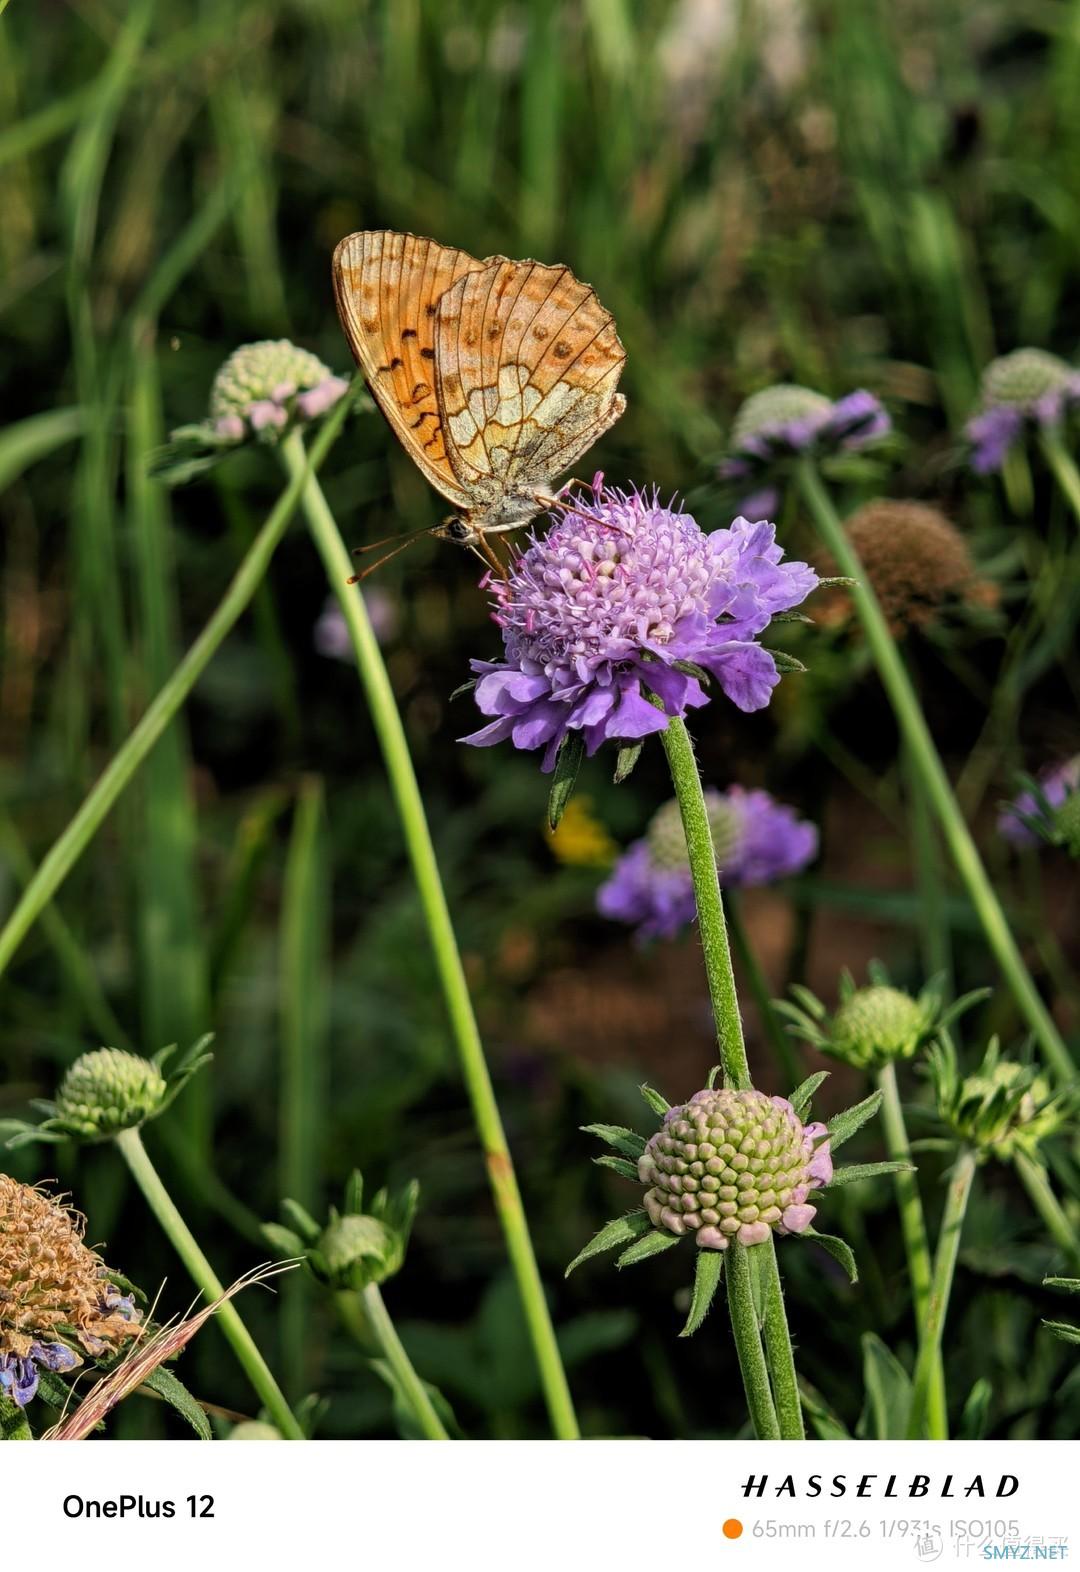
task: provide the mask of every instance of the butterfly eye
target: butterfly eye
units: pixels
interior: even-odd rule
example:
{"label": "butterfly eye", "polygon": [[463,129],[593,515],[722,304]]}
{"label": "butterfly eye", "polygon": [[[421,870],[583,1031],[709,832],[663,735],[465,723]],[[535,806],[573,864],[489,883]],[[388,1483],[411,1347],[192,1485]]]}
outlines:
{"label": "butterfly eye", "polygon": [[451,517],[444,522],[445,537],[453,542],[461,544],[467,544],[475,538],[475,533],[472,528],[459,518]]}

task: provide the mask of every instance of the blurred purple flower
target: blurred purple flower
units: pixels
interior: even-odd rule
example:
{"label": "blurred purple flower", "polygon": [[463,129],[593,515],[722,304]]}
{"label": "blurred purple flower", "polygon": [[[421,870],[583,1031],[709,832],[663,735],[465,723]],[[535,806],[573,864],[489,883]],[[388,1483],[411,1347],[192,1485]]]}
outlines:
{"label": "blurred purple flower", "polygon": [[[601,915],[636,926],[639,939],[674,937],[696,918],[696,902],[676,803],[672,800],[657,812],[645,837],[632,844],[597,893],[597,907]],[[767,792],[733,786],[724,793],[709,789],[705,793],[721,881],[726,886],[750,886],[770,883],[803,870],[818,852],[818,834],[815,825],[799,819],[792,808],[775,801]]]}
{"label": "blurred purple flower", "polygon": [[879,440],[891,431],[891,420],[880,401],[866,390],[857,390],[834,402],[816,391],[792,384],[777,384],[747,398],[737,413],[731,431],[729,452],[717,469],[721,480],[757,480],[760,488],[739,501],[740,511],[752,519],[760,517],[759,508],[774,516],[779,508],[779,494],[775,486],[765,484],[785,460],[809,452],[821,458],[837,452],[853,451]]}
{"label": "blurred purple flower", "polygon": [[[313,640],[315,649],[320,655],[348,662],[354,662],[355,657],[346,621],[335,596],[329,596],[314,627]],[[374,587],[362,591],[364,603],[376,638],[381,646],[394,637],[398,626],[398,610],[394,598],[386,591]]]}
{"label": "blurred purple flower", "polygon": [[1069,410],[1080,401],[1080,377],[1061,358],[1038,349],[1024,347],[994,360],[985,368],[981,383],[981,406],[964,427],[972,469],[980,475],[1000,471],[1011,448],[1029,429],[1046,429],[1058,424]]}
{"label": "blurred purple flower", "polygon": [[1028,820],[1045,821],[1047,809],[1059,809],[1080,787],[1080,754],[1062,763],[1045,769],[1038,776],[1038,794],[1026,789],[1004,808],[998,820],[998,829],[1003,838],[1015,846],[1036,846],[1042,838]]}
{"label": "blurred purple flower", "polygon": [[491,722],[462,741],[486,747],[508,738],[521,750],[544,748],[542,769],[552,770],[560,745],[573,732],[580,733],[591,756],[605,740],[630,741],[664,729],[669,719],[708,702],[704,688],[684,663],[693,663],[713,676],[729,699],[745,712],[765,707],[779,678],[773,657],[755,641],[775,614],[800,604],[817,584],[817,576],[805,562],[783,562],[772,524],[741,519],[706,536],[690,515],[660,505],[656,495],[605,489],[597,476],[591,502],[578,501],[559,515],[546,537],[531,536],[527,550],[512,562],[507,580],[492,583],[493,619],[502,629],[506,658],[501,662],[473,661],[476,705]]}

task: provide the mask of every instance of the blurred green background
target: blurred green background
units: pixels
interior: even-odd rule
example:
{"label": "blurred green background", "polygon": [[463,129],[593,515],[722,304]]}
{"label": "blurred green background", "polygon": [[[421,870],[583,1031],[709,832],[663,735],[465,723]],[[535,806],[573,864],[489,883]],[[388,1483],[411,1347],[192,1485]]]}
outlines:
{"label": "blurred green background", "polygon": [[[1076,650],[1036,618],[1022,649],[1008,638],[1031,581],[1073,531],[1041,472],[1014,463],[1002,488],[969,476],[957,440],[988,358],[1026,342],[1072,357],[1080,327],[1080,7],[1073,3],[657,0],[335,0],[14,4],[0,20],[0,322],[5,430],[0,431],[0,910],[5,910],[211,609],[283,483],[270,449],[251,449],[171,495],[146,478],[146,458],[170,427],[201,418],[215,368],[240,342],[286,335],[348,371],[329,286],[333,243],[361,226],[408,229],[472,251],[566,261],[614,313],[627,351],[627,413],[594,454],[609,477],[685,494],[705,525],[731,518],[713,471],[740,398],[776,379],[879,393],[902,433],[884,486],[946,507],[999,589],[997,613],[936,631],[910,647],[926,706],[1030,960],[1064,1028],[1076,1031],[1075,875],[1059,856],[1006,857],[992,822],[1014,772],[1080,748]],[[301,525],[281,546],[257,600],[0,983],[0,1115],[21,1115],[81,1050],[102,1043],[147,1051],[215,1031],[215,1065],[147,1138],[224,1279],[266,1256],[256,1228],[289,1192],[321,1211],[355,1165],[374,1183],[420,1177],[422,1213],[404,1271],[385,1291],[411,1352],[471,1435],[543,1435],[544,1419],[382,769],[354,672],[315,646],[327,585]],[[469,558],[425,539],[370,580],[555,1313],[587,1434],[731,1435],[744,1418],[731,1346],[719,1323],[681,1344],[682,1253],[620,1277],[594,1263],[563,1285],[562,1268],[598,1224],[631,1203],[627,1185],[590,1164],[589,1119],[641,1120],[634,1087],[646,1078],[677,1099],[701,1085],[711,1061],[708,1007],[695,939],[643,951],[595,914],[588,838],[552,846],[543,829],[546,788],[532,757],[460,748],[473,706],[448,696],[497,645]],[[708,782],[763,784],[823,825],[823,858],[794,889],[747,898],[744,914],[775,990],[801,977],[831,1002],[839,969],[881,955],[902,984],[925,979],[925,943],[893,724],[858,643],[827,630],[791,629],[785,640],[811,668],[753,718],[714,702],[694,726]],[[954,1409],[985,1376],[989,1435],[1073,1434],[1080,1401],[1067,1350],[1037,1331],[1052,1252],[1011,1173],[989,1174],[972,1213],[946,1338]],[[851,1427],[863,1403],[856,1339],[872,1329],[908,1361],[913,1337],[893,1197],[885,1184],[839,1191],[828,1219],[857,1246],[864,1278],[854,1290],[808,1249],[782,1249],[800,1370]],[[314,1293],[293,1282],[240,1303],[292,1395],[323,1394],[323,1436],[394,1434],[387,1392]],[[68,1186],[112,1262],[181,1311],[190,1288],[109,1149],[5,1156],[15,1175]],[[330,455],[325,487],[350,544],[436,521],[444,509],[376,418],[357,417]],[[619,789],[599,758],[579,784],[589,813],[624,845],[669,793],[658,748]],[[251,1396],[214,1327],[183,1358],[184,1379],[205,1400],[249,1413]],[[995,982],[967,900],[944,889],[958,986]],[[179,1434],[157,1406],[136,1399],[115,1416],[115,1435]],[[973,1054],[991,1029],[1019,1035],[1002,994],[966,1028]],[[758,1083],[785,1090],[748,1011]],[[781,537],[795,555],[814,554],[804,521],[789,508]],[[840,1072],[823,1094],[837,1107],[862,1089]],[[924,1186],[935,1218],[942,1191],[930,1156]],[[856,504],[876,482],[856,475],[842,501]]]}

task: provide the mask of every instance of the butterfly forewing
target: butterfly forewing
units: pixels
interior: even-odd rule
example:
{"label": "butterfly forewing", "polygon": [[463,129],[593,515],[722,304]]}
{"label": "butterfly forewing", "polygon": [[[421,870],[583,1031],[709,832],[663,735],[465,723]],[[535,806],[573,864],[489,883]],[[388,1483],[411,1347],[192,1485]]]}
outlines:
{"label": "butterfly forewing", "polygon": [[590,287],[579,282],[567,268],[497,259],[488,267],[462,276],[439,300],[434,347],[437,389],[449,462],[462,489],[474,492],[479,505],[493,513],[504,495],[525,496],[531,488],[544,486],[571,465],[621,413],[625,402],[615,391],[625,358],[613,321]]}
{"label": "butterfly forewing", "polygon": [[373,394],[401,442],[429,481],[456,506],[466,511],[470,502],[468,491],[460,486],[448,457],[436,385],[434,344],[439,300],[466,273],[490,268],[462,251],[419,237],[384,230],[353,233],[338,244],[333,257],[333,280],[338,313],[353,354],[365,374]]}

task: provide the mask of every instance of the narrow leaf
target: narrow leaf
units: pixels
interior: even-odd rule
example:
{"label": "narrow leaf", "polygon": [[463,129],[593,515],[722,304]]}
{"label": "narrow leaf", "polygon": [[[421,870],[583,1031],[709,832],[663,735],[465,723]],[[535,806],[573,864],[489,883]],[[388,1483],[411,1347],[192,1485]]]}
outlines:
{"label": "narrow leaf", "polygon": [[158,1366],[145,1377],[141,1387],[150,1390],[169,1404],[188,1422],[201,1440],[212,1441],[212,1434],[206,1414],[187,1389],[174,1373],[163,1366]]}
{"label": "narrow leaf", "polygon": [[580,1128],[586,1133],[592,1133],[626,1157],[636,1159],[645,1150],[646,1140],[636,1132],[626,1127],[603,1124],[591,1124]]}
{"label": "narrow leaf", "polygon": [[771,655],[778,671],[790,673],[806,673],[807,667],[800,661],[788,652],[766,647],[766,652]]}
{"label": "narrow leaf", "polygon": [[803,1408],[809,1418],[819,1440],[838,1440],[851,1439],[850,1432],[841,1420],[827,1404],[818,1391],[803,1379],[799,1379],[799,1390]]}
{"label": "narrow leaf", "polygon": [[644,739],[619,744],[616,760],[616,766],[613,779],[615,784],[621,784],[630,776],[638,761],[644,748]]}
{"label": "narrow leaf", "polygon": [[840,1113],[827,1123],[830,1140],[830,1147],[833,1151],[851,1137],[860,1127],[877,1113],[883,1098],[883,1091],[877,1090],[863,1101]]}
{"label": "narrow leaf", "polygon": [[883,1440],[895,1439],[906,1435],[911,1396],[911,1381],[905,1369],[884,1342],[872,1333],[865,1333],[862,1339],[866,1401],[858,1432],[865,1438]]}
{"label": "narrow leaf", "polygon": [[980,1440],[984,1437],[987,1425],[989,1407],[992,1396],[992,1385],[984,1378],[979,1378],[974,1384],[964,1406],[957,1434],[957,1439]]}
{"label": "narrow leaf", "polygon": [[567,1267],[564,1275],[568,1277],[576,1267],[592,1257],[638,1238],[651,1227],[649,1217],[642,1209],[613,1220],[604,1225]]}
{"label": "narrow leaf", "polygon": [[1069,1343],[1080,1344],[1080,1327],[1069,1323],[1047,1320],[1043,1320],[1042,1324],[1055,1336]]}
{"label": "narrow leaf", "polygon": [[659,1117],[663,1117],[669,1110],[671,1106],[663,1096],[647,1084],[643,1084],[639,1089],[642,1096],[648,1105]]}
{"label": "narrow leaf", "polygon": [[858,1281],[858,1271],[854,1253],[846,1242],[838,1237],[819,1233],[812,1227],[807,1227],[802,1233],[802,1237],[808,1237],[821,1246],[842,1265],[852,1285]]}
{"label": "narrow leaf", "polygon": [[721,1251],[708,1249],[698,1249],[693,1290],[687,1321],[679,1337],[691,1337],[700,1327],[710,1308],[722,1275],[725,1254]]}
{"label": "narrow leaf", "polygon": [[905,1161],[883,1161],[866,1164],[849,1165],[836,1168],[827,1188],[832,1188],[891,1173],[916,1171],[916,1165]]}
{"label": "narrow leaf", "polygon": [[830,1071],[819,1071],[805,1080],[793,1091],[789,1095],[789,1099],[796,1113],[801,1117],[808,1107],[813,1096],[821,1085],[829,1076]]}
{"label": "narrow leaf", "polygon": [[1056,1288],[1071,1293],[1080,1293],[1080,1279],[1054,1276],[1043,1279],[1043,1287]]}
{"label": "narrow leaf", "polygon": [[657,1230],[646,1234],[622,1254],[616,1261],[616,1267],[621,1268],[635,1264],[652,1256],[663,1252],[680,1242],[679,1236]]}
{"label": "narrow leaf", "polygon": [[575,787],[580,769],[585,756],[585,741],[580,732],[569,732],[558,751],[548,805],[548,822],[552,832],[557,829]]}
{"label": "narrow leaf", "polygon": [[623,1177],[634,1181],[638,1181],[638,1172],[636,1163],[626,1158],[606,1153],[593,1159],[594,1163],[609,1169]]}

